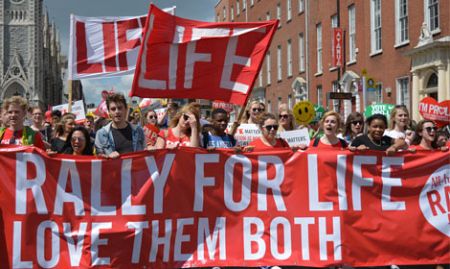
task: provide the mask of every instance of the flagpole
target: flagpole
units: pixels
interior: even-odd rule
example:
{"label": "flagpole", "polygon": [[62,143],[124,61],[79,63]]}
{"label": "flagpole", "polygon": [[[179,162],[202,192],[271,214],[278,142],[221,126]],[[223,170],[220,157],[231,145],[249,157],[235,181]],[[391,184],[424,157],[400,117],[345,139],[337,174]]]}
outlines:
{"label": "flagpole", "polygon": [[235,133],[243,116],[247,106],[248,101],[248,97],[247,99],[243,106],[242,106],[238,116],[236,120],[233,124],[230,131],[230,135],[234,136]]}
{"label": "flagpole", "polygon": [[71,113],[72,109],[72,80],[68,80],[68,112]]}

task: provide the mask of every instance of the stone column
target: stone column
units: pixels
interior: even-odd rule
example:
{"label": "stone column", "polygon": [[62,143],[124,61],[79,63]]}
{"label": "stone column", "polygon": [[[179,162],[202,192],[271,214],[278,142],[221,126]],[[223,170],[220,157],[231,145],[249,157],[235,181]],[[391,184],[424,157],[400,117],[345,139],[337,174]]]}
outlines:
{"label": "stone column", "polygon": [[418,121],[420,120],[420,116],[418,108],[419,100],[420,97],[419,92],[421,88],[419,77],[419,72],[417,71],[413,71],[412,74],[412,80],[411,95],[412,99],[411,110],[411,115],[413,120]]}
{"label": "stone column", "polygon": [[449,99],[448,92],[450,90],[448,87],[448,77],[449,75],[446,69],[446,66],[442,65],[440,65],[437,67],[438,71],[438,101],[441,102],[445,100]]}

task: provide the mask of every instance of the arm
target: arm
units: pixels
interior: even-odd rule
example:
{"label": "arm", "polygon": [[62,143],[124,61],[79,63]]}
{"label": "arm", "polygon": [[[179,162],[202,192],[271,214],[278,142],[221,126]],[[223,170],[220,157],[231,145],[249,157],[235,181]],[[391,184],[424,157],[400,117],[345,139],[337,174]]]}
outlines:
{"label": "arm", "polygon": [[406,149],[408,146],[404,139],[396,139],[392,142],[395,142],[386,150],[386,154],[389,155],[390,155],[396,152],[400,149]]}

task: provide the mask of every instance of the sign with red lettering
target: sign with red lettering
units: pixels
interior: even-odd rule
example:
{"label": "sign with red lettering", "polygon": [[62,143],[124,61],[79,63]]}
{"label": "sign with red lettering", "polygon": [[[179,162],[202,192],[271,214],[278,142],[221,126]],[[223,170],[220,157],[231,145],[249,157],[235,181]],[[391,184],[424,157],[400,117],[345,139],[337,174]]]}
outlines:
{"label": "sign with red lettering", "polygon": [[447,152],[432,152],[400,153],[394,156],[386,156],[384,152],[355,153],[331,149],[309,149],[304,152],[277,150],[237,154],[227,150],[219,151],[185,148],[128,154],[112,161],[93,157],[61,155],[50,157],[34,148],[18,147],[0,147],[0,168],[2,172],[0,183],[0,263],[6,268],[184,268],[188,267],[290,265],[324,267],[341,265],[368,266],[448,263],[450,259],[450,227],[449,222],[450,166]]}
{"label": "sign with red lettering", "polygon": [[193,98],[215,100],[241,105],[245,103],[254,83],[256,76],[259,71],[273,35],[276,29],[277,21],[270,21],[250,23],[214,23],[195,21],[176,17],[161,11],[155,6],[151,4],[145,30],[143,46],[141,47],[132,87],[131,96],[154,98]]}
{"label": "sign with red lettering", "polygon": [[[68,72],[70,80],[74,80],[90,78],[108,77],[133,74],[136,65],[136,61],[141,43],[143,30],[145,25],[147,16],[123,17],[86,17],[71,15],[71,22]],[[165,9],[166,12],[174,12],[174,7],[169,9]]]}
{"label": "sign with red lettering", "polygon": [[342,65],[344,55],[343,54],[343,32],[341,28],[333,28],[332,52],[332,65],[335,67],[341,67]]}
{"label": "sign with red lettering", "polygon": [[431,120],[435,122],[438,127],[442,127],[446,125],[450,124],[450,100],[446,100],[438,103],[434,98],[430,97],[426,97],[420,101],[419,106],[419,111],[423,118],[427,120]]}

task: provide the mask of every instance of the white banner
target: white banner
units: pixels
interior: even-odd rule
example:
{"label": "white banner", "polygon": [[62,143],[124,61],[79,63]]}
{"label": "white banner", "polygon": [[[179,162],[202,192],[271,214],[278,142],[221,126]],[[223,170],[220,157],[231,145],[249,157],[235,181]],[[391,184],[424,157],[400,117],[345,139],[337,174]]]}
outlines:
{"label": "white banner", "polygon": [[[75,80],[91,78],[99,78],[119,76],[133,74],[136,66],[137,58],[142,40],[142,36],[146,21],[147,16],[119,17],[87,17],[77,16],[72,14],[70,18],[70,31],[69,60],[68,66],[69,80]],[[174,14],[175,7],[164,9],[165,12]]]}
{"label": "white banner", "polygon": [[289,131],[285,131],[280,133],[280,137],[287,141],[290,147],[298,146],[303,144],[309,146],[310,142],[309,134],[307,128],[301,128],[301,129]]}
{"label": "white banner", "polygon": [[[78,123],[83,122],[86,118],[84,106],[84,104],[82,100],[79,100],[72,103],[72,109],[71,113],[75,115],[76,117],[75,121]],[[68,112],[68,104],[62,104],[60,105],[54,106],[53,105],[52,110],[60,110],[63,115]]]}

